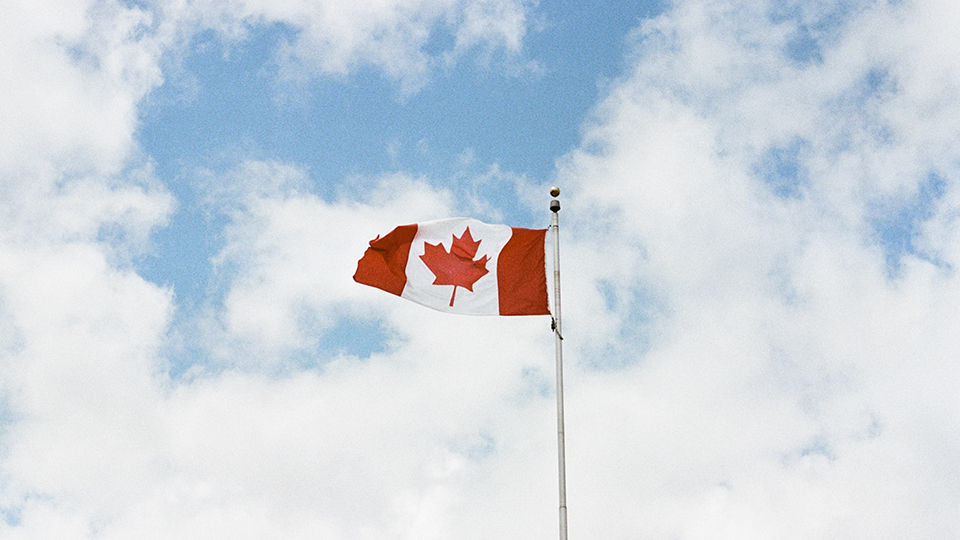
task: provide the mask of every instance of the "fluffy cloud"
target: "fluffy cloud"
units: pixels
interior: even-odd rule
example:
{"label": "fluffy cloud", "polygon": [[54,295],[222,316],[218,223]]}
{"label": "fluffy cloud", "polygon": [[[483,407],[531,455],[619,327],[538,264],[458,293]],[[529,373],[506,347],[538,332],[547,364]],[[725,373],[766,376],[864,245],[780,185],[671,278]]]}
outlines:
{"label": "fluffy cloud", "polygon": [[175,16],[214,30],[228,38],[243,38],[253,25],[282,25],[294,34],[278,52],[277,60],[283,77],[300,83],[317,74],[344,76],[363,66],[372,65],[382,73],[398,81],[405,92],[415,91],[425,83],[431,71],[476,49],[487,52],[503,51],[511,55],[519,54],[526,29],[527,4],[520,0],[378,0],[348,3],[324,0],[285,0],[281,1],[239,0],[225,3],[200,0],[173,5]]}
{"label": "fluffy cloud", "polygon": [[[5,425],[0,473],[0,535],[6,538],[427,538],[546,537],[556,530],[551,336],[543,319],[450,318],[354,284],[349,278],[364,243],[400,223],[458,214],[460,194],[404,174],[384,175],[328,201],[310,192],[308,173],[292,164],[247,159],[228,172],[204,175],[208,206],[229,219],[206,309],[196,316],[195,347],[212,359],[174,376],[167,374],[176,295],[137,276],[135,262],[176,204],[135,145],[137,105],[163,79],[159,66],[203,28],[240,40],[251,26],[279,23],[295,30],[281,58],[308,73],[343,73],[372,64],[409,90],[423,83],[431,68],[477,46],[519,50],[526,10],[519,2],[424,3],[168,2],[142,8],[108,2],[2,8],[1,59],[0,106],[0,221],[0,352]],[[561,160],[565,327],[568,358],[567,433],[571,535],[617,538],[803,538],[954,537],[960,522],[960,405],[957,401],[957,216],[958,68],[954,53],[956,10],[944,3],[680,2],[636,30],[628,71],[611,85],[584,130],[582,147]],[[330,347],[345,326],[371,328],[366,346]],[[446,48],[431,51],[437,31],[450,33]],[[510,177],[528,200],[536,187]]]}
{"label": "fluffy cloud", "polygon": [[634,339],[635,353],[621,347],[627,370],[590,375],[572,396],[596,410],[568,414],[586,434],[572,452],[588,469],[570,480],[597,513],[610,504],[636,520],[590,520],[605,536],[869,538],[921,533],[933,537],[956,535],[959,492],[948,487],[960,471],[944,457],[957,451],[956,427],[960,417],[954,386],[960,374],[949,359],[957,341],[946,329],[958,322],[951,306],[956,300],[955,203],[958,87],[952,55],[939,62],[945,36],[920,30],[956,17],[955,10],[936,11],[933,5],[718,3],[679,2],[665,15],[644,23],[637,33],[636,66],[603,100],[581,150],[570,155],[559,174],[591,213],[571,211],[572,231],[586,271],[571,285],[587,304],[609,315],[571,313],[568,328],[589,328],[589,363],[605,365],[611,344]]}
{"label": "fluffy cloud", "polygon": [[[137,110],[144,97],[164,80],[161,69],[196,32],[210,28],[236,38],[250,25],[280,22],[302,32],[295,54],[312,70],[340,73],[370,63],[396,78],[421,84],[430,58],[423,50],[435,24],[448,24],[461,52],[482,42],[514,50],[522,33],[522,7],[512,4],[379,5],[362,3],[301,6],[284,15],[281,5],[170,3],[97,2],[4,3],[0,36],[0,225],[0,346],[4,428],[0,480],[0,536],[77,538],[304,537],[385,537],[395,533],[414,537],[447,536],[442,514],[451,506],[448,484],[470,451],[484,453],[487,443],[478,426],[501,430],[485,415],[452,430],[432,401],[405,390],[432,377],[406,363],[326,357],[328,378],[309,371],[282,375],[270,370],[310,344],[302,314],[318,318],[320,330],[331,315],[362,296],[333,282],[302,296],[308,272],[341,274],[343,255],[400,215],[400,206],[442,202],[445,196],[401,178],[392,215],[381,202],[329,204],[290,186],[300,173],[286,165],[248,165],[236,174],[229,194],[211,189],[212,197],[235,218],[219,261],[226,274],[210,325],[208,350],[253,348],[217,373],[189,372],[189,379],[171,381],[167,372],[171,321],[177,308],[173,292],[144,280],[136,271],[136,260],[149,250],[149,233],[167,222],[176,203],[136,144]],[[356,393],[358,383],[392,406],[390,414],[381,413],[382,403]],[[265,323],[264,310],[295,330],[289,335]],[[242,184],[243,175],[278,179],[274,186]],[[281,426],[276,419],[291,414],[291,406],[312,412]],[[425,415],[423,424],[399,421],[412,408]],[[508,22],[511,11],[521,26],[485,24],[485,16]],[[514,370],[502,363],[490,377],[505,377]],[[342,236],[342,221],[365,224]],[[401,450],[384,461],[384,443]],[[370,319],[369,306],[353,316]],[[476,390],[470,404],[488,397]],[[321,236],[308,228],[322,223]]]}
{"label": "fluffy cloud", "polygon": [[91,519],[108,519],[150,476],[155,454],[158,353],[173,309],[170,293],[146,282],[135,273],[130,263],[146,249],[150,230],[165,223],[174,203],[155,177],[148,161],[137,155],[133,134],[139,100],[161,79],[152,39],[138,40],[140,31],[151,23],[143,11],[109,3],[6,4],[2,7],[0,109],[0,191],[0,307],[4,328],[0,347],[5,426],[2,465],[3,535],[82,537],[89,533]]}
{"label": "fluffy cloud", "polygon": [[450,206],[450,194],[434,191],[422,181],[399,176],[383,178],[373,189],[375,199],[369,202],[347,200],[332,204],[306,191],[306,176],[298,169],[275,163],[247,162],[224,178],[211,179],[213,204],[230,208],[231,223],[225,231],[226,245],[216,259],[222,297],[210,323],[213,334],[211,344],[214,349],[233,343],[217,355],[234,359],[251,355],[251,362],[271,364],[287,357],[291,352],[315,348],[318,340],[342,316],[369,317],[369,308],[357,307],[369,294],[350,280],[363,247],[371,239],[416,216],[440,217]]}

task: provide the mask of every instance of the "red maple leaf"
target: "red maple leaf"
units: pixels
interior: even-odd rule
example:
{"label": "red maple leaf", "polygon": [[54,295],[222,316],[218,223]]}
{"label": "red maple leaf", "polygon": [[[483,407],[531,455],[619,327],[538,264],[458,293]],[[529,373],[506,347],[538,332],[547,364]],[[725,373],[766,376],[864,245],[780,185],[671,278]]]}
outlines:
{"label": "red maple leaf", "polygon": [[453,241],[449,254],[440,242],[435,245],[425,242],[424,253],[420,257],[435,276],[434,285],[453,285],[454,287],[449,306],[453,306],[457,286],[463,287],[472,292],[474,283],[489,272],[486,267],[489,257],[485,254],[481,259],[473,260],[476,254],[481,241],[474,241],[468,226],[460,237],[453,236]]}

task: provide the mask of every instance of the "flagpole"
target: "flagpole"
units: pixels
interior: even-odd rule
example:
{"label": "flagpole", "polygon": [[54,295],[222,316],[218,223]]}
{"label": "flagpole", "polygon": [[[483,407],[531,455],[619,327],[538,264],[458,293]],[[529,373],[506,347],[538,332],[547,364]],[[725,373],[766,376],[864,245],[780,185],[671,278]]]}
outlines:
{"label": "flagpole", "polygon": [[[558,442],[559,501],[559,518],[560,540],[567,540],[567,514],[565,460],[564,415],[563,398],[562,351],[562,334],[560,300],[559,228],[558,215],[560,208],[560,202],[555,198],[550,201],[550,209],[552,213],[552,221],[554,261],[553,273],[554,277],[554,301],[552,317],[552,327],[555,336],[557,416]],[[559,187],[551,187],[550,191],[551,197],[558,197],[560,193]]]}

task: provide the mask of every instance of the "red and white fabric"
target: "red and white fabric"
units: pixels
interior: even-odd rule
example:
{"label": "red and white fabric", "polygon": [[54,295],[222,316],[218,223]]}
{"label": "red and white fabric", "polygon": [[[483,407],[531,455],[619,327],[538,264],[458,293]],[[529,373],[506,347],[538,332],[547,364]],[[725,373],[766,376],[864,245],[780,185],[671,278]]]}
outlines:
{"label": "red and white fabric", "polygon": [[545,229],[528,229],[488,224],[469,218],[453,218],[423,223],[399,226],[385,236],[374,239],[359,262],[354,280],[443,312],[474,315],[549,315],[547,295],[545,257]]}

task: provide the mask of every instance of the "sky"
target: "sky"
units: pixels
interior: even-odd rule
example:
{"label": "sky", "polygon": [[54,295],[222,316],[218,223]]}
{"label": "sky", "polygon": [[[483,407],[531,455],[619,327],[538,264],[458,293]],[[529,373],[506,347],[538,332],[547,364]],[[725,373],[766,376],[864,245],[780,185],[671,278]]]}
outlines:
{"label": "sky", "polygon": [[0,538],[440,540],[558,537],[554,348],[549,317],[470,317],[439,313],[351,280],[368,241],[402,224],[459,216],[535,229],[549,226],[549,186],[559,185],[569,532],[570,539],[952,539],[960,537],[960,60],[960,6],[945,0],[660,0],[656,1],[444,0],[43,0],[0,2]]}

